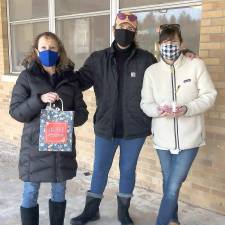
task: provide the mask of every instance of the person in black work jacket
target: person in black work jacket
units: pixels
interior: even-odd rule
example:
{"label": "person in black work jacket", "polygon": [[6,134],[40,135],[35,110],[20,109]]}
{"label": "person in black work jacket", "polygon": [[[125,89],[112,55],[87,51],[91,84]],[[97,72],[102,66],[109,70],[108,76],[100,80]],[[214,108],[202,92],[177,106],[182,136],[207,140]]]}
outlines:
{"label": "person in black work jacket", "polygon": [[50,225],[63,225],[66,206],[65,194],[66,186],[66,180],[72,179],[76,174],[77,167],[75,145],[75,137],[73,134],[73,147],[72,152],[40,152],[38,149],[39,137],[40,115],[41,109],[45,108],[48,103],[54,103],[59,106],[58,99],[61,98],[63,102],[65,111],[75,111],[74,126],[80,126],[87,120],[88,114],[85,103],[77,82],[72,81],[74,76],[74,64],[68,58],[62,43],[56,35],[47,31],[37,36],[34,41],[30,55],[24,59],[23,64],[26,68],[19,76],[13,89],[9,112],[12,117],[18,121],[24,123],[19,162],[19,176],[24,182],[24,188],[23,199],[21,207],[21,215],[22,225],[39,225],[39,209],[37,201],[40,183],[45,182],[51,182],[52,186],[52,195],[49,204]]}
{"label": "person in black work jacket", "polygon": [[83,91],[93,86],[95,91],[97,108],[94,117],[94,128],[96,137],[95,142],[95,157],[94,166],[90,190],[87,193],[85,207],[81,215],[71,219],[71,225],[81,225],[100,218],[99,211],[99,207],[107,182],[108,174],[111,167],[116,150],[119,145],[120,149],[120,171],[119,192],[117,196],[118,204],[118,218],[122,225],[134,224],[128,212],[133,191],[135,184],[135,174],[138,157],[147,136],[150,135],[151,121],[140,109],[141,91],[144,73],[147,67],[156,62],[156,58],[149,52],[138,48],[135,43],[135,37],[137,29],[137,18],[134,14],[128,13],[119,13],[116,18],[114,29],[115,39],[110,48],[95,52],[87,59],[84,65],[78,72],[80,85]]}

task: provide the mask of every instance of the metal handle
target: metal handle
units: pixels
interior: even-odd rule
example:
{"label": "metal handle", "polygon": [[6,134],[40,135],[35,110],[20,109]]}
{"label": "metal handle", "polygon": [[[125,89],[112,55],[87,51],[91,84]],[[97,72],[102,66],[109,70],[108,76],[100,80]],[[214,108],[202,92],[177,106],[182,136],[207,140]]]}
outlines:
{"label": "metal handle", "polygon": [[[59,100],[61,102],[61,111],[64,111],[64,106],[63,101],[60,97]],[[52,103],[50,101],[50,108],[52,108]],[[60,109],[60,108],[57,107],[56,110]]]}

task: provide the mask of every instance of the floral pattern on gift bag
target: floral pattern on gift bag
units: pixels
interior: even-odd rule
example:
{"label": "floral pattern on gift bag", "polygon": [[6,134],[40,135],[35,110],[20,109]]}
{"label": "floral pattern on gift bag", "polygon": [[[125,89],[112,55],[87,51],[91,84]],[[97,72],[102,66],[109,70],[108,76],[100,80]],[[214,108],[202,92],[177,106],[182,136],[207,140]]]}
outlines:
{"label": "floral pattern on gift bag", "polygon": [[62,106],[62,110],[61,112],[59,108],[55,109],[51,107],[51,104],[50,107],[41,110],[40,121],[40,125],[39,146],[39,151],[55,151],[68,152],[72,151],[72,140],[74,121],[74,112],[72,111],[63,111],[63,104]]}

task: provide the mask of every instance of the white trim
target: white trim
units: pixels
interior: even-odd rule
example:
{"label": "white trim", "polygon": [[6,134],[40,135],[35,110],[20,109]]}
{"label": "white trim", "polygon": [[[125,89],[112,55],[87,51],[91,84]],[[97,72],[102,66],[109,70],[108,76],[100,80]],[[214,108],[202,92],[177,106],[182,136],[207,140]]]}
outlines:
{"label": "white trim", "polygon": [[[16,71],[12,72],[13,67],[12,62],[12,54],[11,31],[11,25],[28,24],[36,23],[41,22],[49,22],[49,31],[54,32],[55,34],[56,26],[56,20],[62,20],[82,18],[92,17],[104,15],[110,15],[110,45],[114,39],[112,26],[114,25],[115,18],[119,10],[124,11],[141,12],[146,11],[159,10],[176,8],[196,6],[202,5],[202,0],[187,0],[179,1],[173,0],[175,2],[152,5],[147,5],[138,7],[122,8],[119,7],[119,0],[110,0],[110,9],[101,11],[86,13],[73,14],[60,16],[55,16],[55,0],[48,0],[48,17],[39,18],[23,20],[14,21],[10,21],[10,13],[9,0],[7,0],[7,10],[8,32],[8,39],[9,53],[9,57],[10,73],[14,74],[18,74]],[[11,75],[3,75],[3,77],[10,77],[8,76],[15,77]]]}
{"label": "white trim", "polygon": [[15,75],[15,76],[11,74],[6,74],[8,75],[2,75],[0,76],[0,80],[3,82],[10,82],[15,83],[18,77],[18,76]]}
{"label": "white trim", "polygon": [[110,0],[110,46],[114,39],[113,28],[113,24],[114,26],[116,16],[119,11],[119,0]]}
{"label": "white trim", "polygon": [[48,0],[48,4],[49,20],[49,31],[53,32],[54,34],[56,30],[55,23],[55,0]]}
{"label": "white trim", "polygon": [[11,48],[12,50],[11,41],[11,32],[9,20],[10,15],[9,8],[9,0],[7,0],[7,6],[6,4],[7,10],[7,19],[8,25],[7,23],[8,31],[8,46],[9,62],[9,70],[11,74],[12,71],[12,55]]}
{"label": "white trim", "polygon": [[202,1],[200,0],[193,0],[191,1],[184,1],[178,2],[178,1],[167,3],[151,5],[147,5],[138,7],[136,7],[120,8],[121,11],[140,12],[147,11],[157,10],[168,9],[172,9],[191,6],[198,6],[202,4]]}
{"label": "white trim", "polygon": [[74,19],[82,18],[95,17],[95,16],[108,15],[110,14],[110,10],[107,10],[103,11],[94,12],[86,13],[72,14],[68,15],[58,16],[55,17],[57,21],[58,20]]}
{"label": "white trim", "polygon": [[40,22],[44,22],[48,21],[49,18],[48,17],[44,17],[42,18],[37,18],[33,19],[23,20],[13,21],[9,22],[10,25],[14,25],[25,24],[36,23]]}

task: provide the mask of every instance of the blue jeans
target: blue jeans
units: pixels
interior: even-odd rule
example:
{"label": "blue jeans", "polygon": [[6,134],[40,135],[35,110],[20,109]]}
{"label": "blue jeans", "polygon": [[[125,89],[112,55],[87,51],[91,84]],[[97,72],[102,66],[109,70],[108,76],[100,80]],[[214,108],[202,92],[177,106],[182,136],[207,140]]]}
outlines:
{"label": "blue jeans", "polygon": [[105,189],[107,183],[108,175],[109,171],[111,167],[116,150],[119,145],[120,149],[120,155],[119,164],[120,174],[119,189],[119,193],[131,197],[132,195],[135,184],[136,172],[136,167],[139,154],[144,143],[146,138],[138,138],[126,140],[127,139],[120,139],[116,138],[111,140],[112,139],[107,139],[96,136],[95,143],[95,156],[93,173],[90,192],[98,195],[102,195]]}
{"label": "blue jeans", "polygon": [[192,148],[194,149],[189,149],[181,151],[180,153],[176,155],[169,152],[171,151],[161,150],[157,150],[158,155],[160,162],[162,170],[163,178],[163,196],[160,207],[157,219],[156,225],[168,225],[171,221],[179,223],[177,214],[178,206],[178,198],[180,189],[182,184],[185,180],[191,167],[192,163],[196,156],[199,148]]}
{"label": "blue jeans", "polygon": [[[39,193],[40,183],[32,182],[24,182],[24,188],[22,205],[21,206],[25,208],[32,208],[36,206],[37,204],[38,195]],[[66,181],[59,183],[51,183],[51,188],[52,186],[51,193],[51,200],[54,202],[63,202],[65,201]]]}

